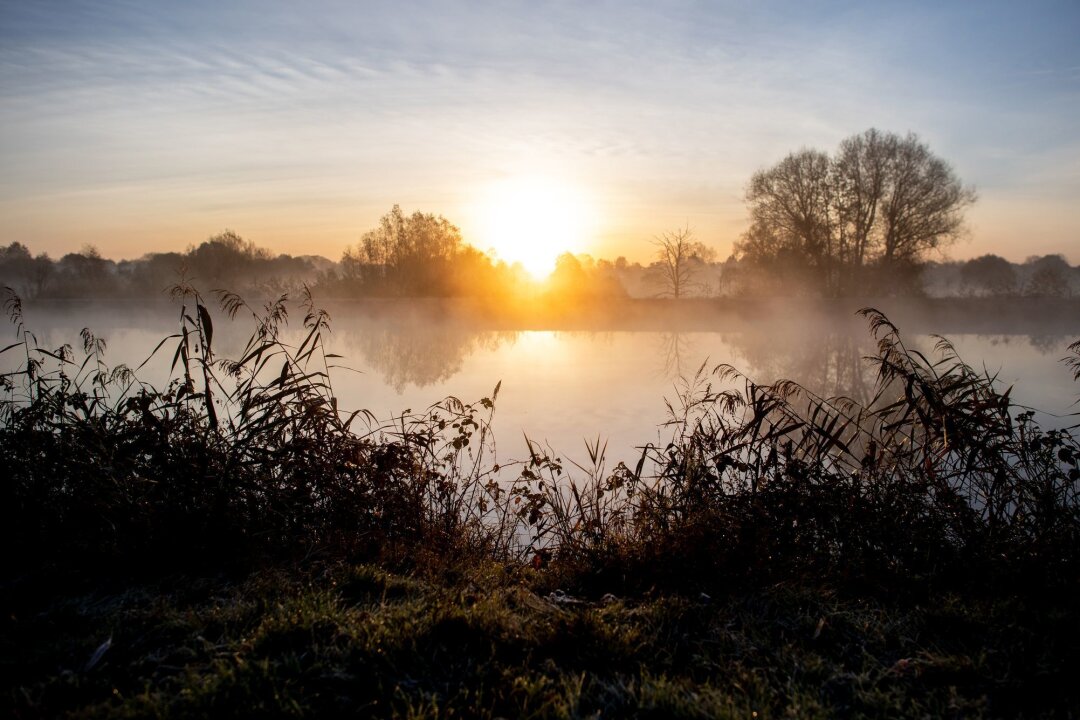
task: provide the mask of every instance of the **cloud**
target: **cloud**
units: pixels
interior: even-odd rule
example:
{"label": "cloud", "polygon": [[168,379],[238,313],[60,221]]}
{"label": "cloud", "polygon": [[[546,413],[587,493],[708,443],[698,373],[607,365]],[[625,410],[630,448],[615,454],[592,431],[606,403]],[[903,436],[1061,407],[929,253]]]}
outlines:
{"label": "cloud", "polygon": [[1056,150],[1075,143],[1080,53],[1066,40],[1078,14],[1070,5],[1046,4],[1041,11],[996,4],[803,4],[595,2],[323,3],[302,10],[293,2],[105,2],[7,3],[0,26],[1,203],[13,207],[23,198],[115,188],[113,203],[123,203],[125,188],[141,187],[182,208],[207,206],[194,188],[226,184],[229,208],[241,207],[247,191],[253,210],[269,196],[338,197],[345,201],[421,194],[452,202],[457,189],[525,162],[556,164],[620,197],[638,196],[652,207],[670,206],[673,215],[708,214],[711,192],[727,207],[752,171],[803,145],[832,149],[841,138],[871,126],[919,133],[972,183],[1008,190],[1020,168],[1027,188],[1049,181],[1080,193],[1076,177],[1051,173]]}

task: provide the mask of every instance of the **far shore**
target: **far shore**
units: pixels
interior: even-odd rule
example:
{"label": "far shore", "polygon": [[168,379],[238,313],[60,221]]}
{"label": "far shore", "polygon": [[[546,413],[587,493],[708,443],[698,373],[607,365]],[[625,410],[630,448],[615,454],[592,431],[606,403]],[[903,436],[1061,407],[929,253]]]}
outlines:
{"label": "far shore", "polygon": [[[832,329],[859,332],[866,327],[857,311],[868,306],[882,311],[907,334],[1025,334],[1080,335],[1080,298],[998,297],[902,297],[822,298],[806,297],[635,298],[562,300],[557,303],[524,300],[510,301],[482,298],[394,298],[326,299],[319,304],[330,313],[334,324],[377,321],[405,324],[440,322],[477,330],[723,332],[759,329],[763,321],[781,329],[788,322],[801,327],[811,320],[826,322]],[[158,298],[106,298],[25,301],[31,323],[37,311],[119,311],[125,319],[142,314],[156,317],[176,310],[176,303],[163,296]],[[207,297],[206,303],[213,310],[217,302]],[[252,298],[252,305],[258,307],[265,301]]]}

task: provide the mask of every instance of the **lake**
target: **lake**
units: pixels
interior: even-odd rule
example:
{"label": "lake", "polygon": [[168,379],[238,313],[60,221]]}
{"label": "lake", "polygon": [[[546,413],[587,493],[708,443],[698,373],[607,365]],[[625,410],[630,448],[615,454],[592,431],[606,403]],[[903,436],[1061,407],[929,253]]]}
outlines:
{"label": "lake", "polygon": [[[344,356],[332,377],[340,408],[368,410],[383,420],[407,410],[420,411],[451,394],[467,402],[490,396],[501,381],[493,422],[500,463],[526,456],[525,436],[551,446],[563,457],[583,462],[586,440],[608,442],[608,468],[621,458],[631,464],[638,457],[634,447],[665,440],[666,400],[677,403],[678,394],[702,367],[715,387],[720,385],[709,371],[728,362],[760,384],[790,378],[818,393],[867,400],[873,392],[874,369],[862,358],[874,351],[874,342],[857,310],[868,302],[799,300],[748,301],[632,302],[605,308],[584,308],[556,317],[515,317],[467,308],[458,303],[423,300],[338,302],[327,305],[333,323],[326,350]],[[1080,389],[1061,360],[1069,343],[1080,337],[1080,306],[1075,301],[889,300],[872,303],[888,314],[910,347],[932,355],[937,333],[949,339],[966,362],[997,376],[1002,388],[1013,386],[1014,401],[1042,410],[1037,419],[1046,427],[1072,426]],[[106,362],[138,366],[178,324],[178,306],[164,302],[93,301],[27,303],[24,319],[42,347],[79,346],[79,331],[86,326],[108,343]],[[219,357],[237,358],[253,326],[241,316],[231,322],[219,311],[215,316],[215,346]],[[170,342],[138,373],[141,379],[159,386],[166,380],[174,343]],[[294,307],[286,338],[299,341],[303,311]],[[10,352],[0,358],[8,370],[18,358]],[[6,330],[5,345],[16,337],[13,327]]]}

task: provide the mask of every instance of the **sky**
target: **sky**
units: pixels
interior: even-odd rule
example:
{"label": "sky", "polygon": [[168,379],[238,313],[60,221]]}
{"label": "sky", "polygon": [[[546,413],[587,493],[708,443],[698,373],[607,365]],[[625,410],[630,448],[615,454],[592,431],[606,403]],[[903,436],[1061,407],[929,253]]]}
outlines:
{"label": "sky", "polygon": [[563,210],[505,201],[507,188],[531,188],[574,210],[558,227],[571,251],[648,261],[658,234],[685,226],[725,258],[748,224],[743,194],[752,173],[805,146],[832,152],[842,139],[872,127],[903,134],[913,131],[979,193],[964,237],[947,251],[955,259],[994,253],[1019,261],[1033,254],[1062,253],[1075,265],[1080,255],[1080,2],[1060,2],[606,2],[208,2],[0,0],[0,245],[18,241],[55,258],[90,244],[114,259],[185,248],[227,228],[277,252],[338,257],[394,205],[447,216],[474,245],[510,257],[515,239],[493,236],[495,204],[514,208],[523,226],[547,227],[539,216]]}

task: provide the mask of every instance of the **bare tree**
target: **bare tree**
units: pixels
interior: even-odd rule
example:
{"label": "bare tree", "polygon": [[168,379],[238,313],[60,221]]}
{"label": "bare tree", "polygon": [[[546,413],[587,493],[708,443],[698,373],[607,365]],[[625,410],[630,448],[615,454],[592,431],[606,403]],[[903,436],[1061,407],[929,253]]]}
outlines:
{"label": "bare tree", "polygon": [[[878,223],[878,215],[889,172],[889,157],[896,152],[897,137],[871,129],[861,134],[844,139],[832,164],[830,181],[834,187],[837,222],[837,266],[851,268],[851,275],[858,276],[868,257],[874,250],[874,233]],[[848,278],[838,278],[840,282]]]}
{"label": "bare tree", "polygon": [[917,260],[942,244],[954,240],[963,230],[964,210],[976,200],[975,190],[963,186],[947,162],[937,157],[913,133],[902,139],[897,139],[891,157],[883,201],[882,224],[882,259],[886,265]]}
{"label": "bare tree", "polygon": [[829,295],[866,290],[870,275],[863,270],[873,264],[878,281],[896,282],[908,268],[917,268],[930,251],[957,238],[963,231],[964,210],[975,201],[975,191],[961,183],[947,163],[934,155],[913,133],[904,137],[872,129],[843,141],[834,156],[806,149],[790,154],[776,165],[753,174],[745,194],[753,224],[736,248],[738,257],[779,270],[801,268]]}
{"label": "bare tree", "polygon": [[773,235],[773,240],[795,247],[809,258],[817,259],[827,253],[832,226],[832,188],[830,184],[830,159],[825,153],[805,149],[789,155],[774,167],[757,172],[752,176],[747,192],[747,199],[751,206],[752,219],[762,236]]}
{"label": "bare tree", "polygon": [[704,263],[710,262],[714,254],[712,250],[701,243],[693,240],[693,232],[688,227],[664,233],[652,241],[657,248],[657,261],[653,266],[655,277],[662,288],[659,294],[677,299],[683,296],[694,287],[693,278]]}

